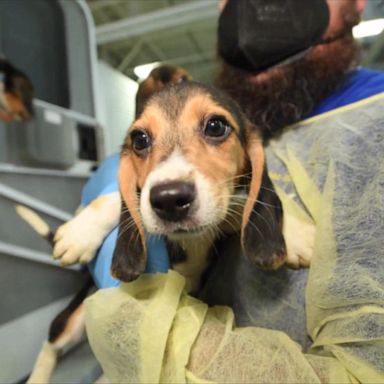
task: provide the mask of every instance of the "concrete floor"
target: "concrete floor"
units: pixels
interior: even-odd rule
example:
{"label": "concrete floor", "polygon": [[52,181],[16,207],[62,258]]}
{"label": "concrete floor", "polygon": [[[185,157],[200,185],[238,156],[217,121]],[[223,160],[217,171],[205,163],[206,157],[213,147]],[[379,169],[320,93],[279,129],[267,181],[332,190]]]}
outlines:
{"label": "concrete floor", "polygon": [[92,352],[88,343],[84,341],[81,345],[70,351],[65,355],[61,357],[55,371],[51,381],[52,384],[79,384],[92,383],[98,379],[101,374],[101,369],[96,360]]}

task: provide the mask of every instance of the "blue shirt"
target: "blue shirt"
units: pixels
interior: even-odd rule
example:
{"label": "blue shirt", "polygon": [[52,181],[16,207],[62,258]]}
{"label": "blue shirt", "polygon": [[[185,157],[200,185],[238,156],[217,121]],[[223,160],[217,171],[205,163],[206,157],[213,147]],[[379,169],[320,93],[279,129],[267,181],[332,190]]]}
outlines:
{"label": "blue shirt", "polygon": [[384,92],[384,72],[362,68],[360,68],[350,72],[346,77],[344,81],[337,90],[333,92],[331,96],[322,101],[309,115],[308,117],[312,117],[350,104],[380,93]]}

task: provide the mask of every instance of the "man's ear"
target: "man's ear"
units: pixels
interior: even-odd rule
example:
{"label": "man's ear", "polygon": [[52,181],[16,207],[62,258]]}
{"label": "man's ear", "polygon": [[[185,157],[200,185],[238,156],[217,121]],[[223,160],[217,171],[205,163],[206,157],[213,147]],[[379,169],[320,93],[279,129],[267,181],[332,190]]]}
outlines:
{"label": "man's ear", "polygon": [[244,209],[242,221],[241,239],[243,251],[246,257],[257,266],[263,269],[276,269],[282,265],[285,261],[286,255],[285,242],[282,234],[283,222],[283,214],[281,202],[275,191],[272,183],[269,177],[266,166],[264,162],[264,151],[260,140],[255,133],[251,133],[248,141],[246,150],[251,166],[252,177],[250,183],[248,197]]}
{"label": "man's ear", "polygon": [[119,177],[120,187],[122,195],[122,207],[119,225],[118,236],[115,249],[112,260],[111,272],[113,276],[122,281],[127,282],[134,280],[145,271],[147,258],[146,245],[144,231],[139,212],[139,199],[137,191],[137,184],[135,175],[132,164],[128,156],[120,161]]}
{"label": "man's ear", "polygon": [[363,13],[364,10],[367,3],[367,0],[356,0],[356,5],[357,9],[360,14]]}

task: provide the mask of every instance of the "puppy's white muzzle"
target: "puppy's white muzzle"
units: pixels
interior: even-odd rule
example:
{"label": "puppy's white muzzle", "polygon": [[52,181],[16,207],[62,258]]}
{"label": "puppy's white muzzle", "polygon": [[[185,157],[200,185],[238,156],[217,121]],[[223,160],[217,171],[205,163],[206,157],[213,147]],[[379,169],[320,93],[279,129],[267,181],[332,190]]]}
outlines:
{"label": "puppy's white muzzle", "polygon": [[161,235],[198,234],[215,227],[224,219],[228,204],[221,202],[212,184],[204,175],[179,152],[175,150],[169,158],[159,164],[148,176],[141,193],[140,202],[140,211],[145,229],[150,233]]}

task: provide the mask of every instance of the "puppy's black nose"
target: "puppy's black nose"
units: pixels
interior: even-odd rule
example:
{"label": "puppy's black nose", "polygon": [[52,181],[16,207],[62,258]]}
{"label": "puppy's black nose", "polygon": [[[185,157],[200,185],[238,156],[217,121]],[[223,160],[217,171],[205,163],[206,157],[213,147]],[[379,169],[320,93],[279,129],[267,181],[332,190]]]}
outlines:
{"label": "puppy's black nose", "polygon": [[150,202],[153,209],[159,218],[167,221],[176,222],[185,219],[194,200],[196,195],[196,191],[194,185],[190,183],[175,181],[153,186],[150,192]]}

